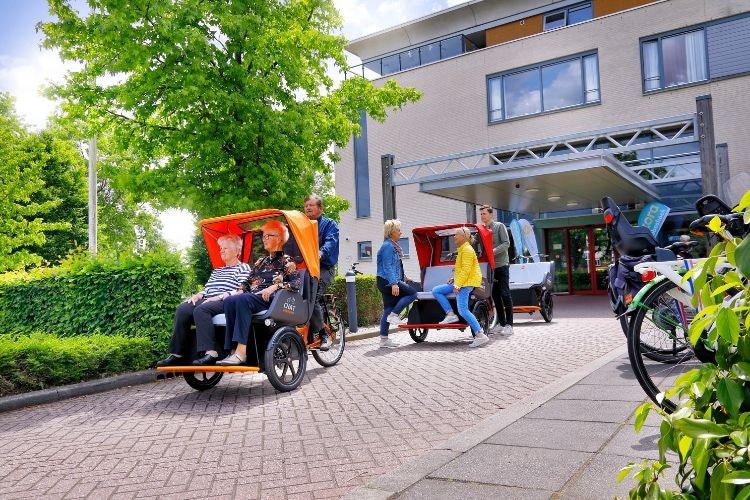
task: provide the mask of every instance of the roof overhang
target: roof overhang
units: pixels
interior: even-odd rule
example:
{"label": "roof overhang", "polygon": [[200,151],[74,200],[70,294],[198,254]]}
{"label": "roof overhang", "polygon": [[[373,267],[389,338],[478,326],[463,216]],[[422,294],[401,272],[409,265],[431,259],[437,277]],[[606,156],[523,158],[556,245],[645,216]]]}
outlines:
{"label": "roof overhang", "polygon": [[602,197],[607,194],[620,204],[631,203],[644,203],[656,200],[660,197],[654,187],[631,171],[610,154],[592,157],[515,166],[505,165],[459,172],[445,173],[438,178],[426,179],[420,182],[420,191],[443,197],[475,204],[489,204],[508,211],[538,215],[542,212],[558,212],[598,208]]}

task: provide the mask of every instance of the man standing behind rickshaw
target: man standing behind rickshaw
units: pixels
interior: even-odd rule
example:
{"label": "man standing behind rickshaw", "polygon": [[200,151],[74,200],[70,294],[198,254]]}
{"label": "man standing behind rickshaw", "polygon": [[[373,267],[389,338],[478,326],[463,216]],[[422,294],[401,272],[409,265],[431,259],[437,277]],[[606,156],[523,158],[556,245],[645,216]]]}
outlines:
{"label": "man standing behind rickshaw", "polygon": [[335,267],[338,261],[339,251],[339,228],[335,221],[322,215],[323,211],[323,203],[321,198],[313,193],[304,198],[304,210],[307,217],[311,220],[316,220],[318,227],[318,237],[320,261],[320,276],[313,315],[310,321],[310,332],[320,332],[320,351],[328,351],[333,343],[323,328],[323,319],[322,312],[318,299],[333,282],[335,275]]}
{"label": "man standing behind rickshaw", "polygon": [[489,205],[481,205],[480,210],[480,218],[482,223],[492,232],[494,261],[495,265],[494,278],[495,282],[492,288],[492,295],[497,319],[497,323],[491,332],[503,335],[513,335],[513,308],[509,283],[509,251],[510,242],[507,230],[504,224],[493,219],[493,208]]}

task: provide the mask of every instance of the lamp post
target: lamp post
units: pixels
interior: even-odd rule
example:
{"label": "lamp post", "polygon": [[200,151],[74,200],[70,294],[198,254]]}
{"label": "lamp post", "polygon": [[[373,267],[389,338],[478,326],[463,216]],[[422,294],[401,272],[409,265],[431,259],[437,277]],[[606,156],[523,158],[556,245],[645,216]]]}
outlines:
{"label": "lamp post", "polygon": [[93,254],[97,254],[97,175],[96,171],[97,155],[96,137],[92,137],[89,141],[88,152],[88,229],[89,251]]}

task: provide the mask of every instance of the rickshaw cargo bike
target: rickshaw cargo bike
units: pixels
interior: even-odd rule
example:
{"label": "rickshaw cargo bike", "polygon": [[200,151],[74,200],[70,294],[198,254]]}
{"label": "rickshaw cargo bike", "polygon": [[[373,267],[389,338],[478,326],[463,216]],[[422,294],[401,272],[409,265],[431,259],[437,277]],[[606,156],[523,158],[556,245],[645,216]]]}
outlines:
{"label": "rickshaw cargo bike", "polygon": [[[198,391],[213,388],[226,373],[265,373],[274,388],[282,392],[291,391],[299,386],[305,375],[308,351],[324,367],[333,366],[342,358],[345,345],[345,326],[332,295],[325,294],[321,301],[324,326],[333,344],[328,351],[319,351],[320,337],[308,327],[313,313],[320,272],[317,222],[309,220],[302,212],[273,209],[265,209],[208,219],[199,223],[213,268],[223,266],[219,251],[218,238],[228,234],[238,234],[242,239],[241,261],[251,264],[265,255],[260,228],[268,220],[278,220],[286,224],[289,231],[289,239],[282,250],[294,259],[300,276],[301,288],[298,292],[282,289],[275,293],[268,308],[253,315],[253,336],[247,346],[247,361],[241,366],[193,366],[192,361],[198,357],[195,347],[195,336],[191,336],[194,344],[185,359],[185,366],[156,367],[157,371],[181,373],[187,384]],[[216,342],[219,347],[224,345],[225,319],[222,313],[212,318],[216,329]]]}
{"label": "rickshaw cargo bike", "polygon": [[[453,277],[457,254],[457,249],[453,238],[456,228],[468,227],[472,236],[472,246],[476,252],[483,278],[481,287],[475,287],[469,299],[469,308],[476,317],[482,329],[486,332],[496,324],[496,316],[492,296],[494,264],[492,233],[485,225],[476,222],[414,228],[412,234],[420,269],[420,280],[423,291],[418,292],[417,299],[411,306],[406,317],[406,322],[397,326],[401,329],[407,329],[412,339],[419,344],[425,340],[430,329],[464,329],[469,326],[459,314],[459,324],[439,324],[445,315],[431,291],[433,287],[446,283]],[[554,273],[554,262],[510,265],[511,289],[515,312],[529,312],[540,311],[547,322],[552,320],[553,301],[551,292]],[[456,315],[455,294],[450,294],[448,298]]]}

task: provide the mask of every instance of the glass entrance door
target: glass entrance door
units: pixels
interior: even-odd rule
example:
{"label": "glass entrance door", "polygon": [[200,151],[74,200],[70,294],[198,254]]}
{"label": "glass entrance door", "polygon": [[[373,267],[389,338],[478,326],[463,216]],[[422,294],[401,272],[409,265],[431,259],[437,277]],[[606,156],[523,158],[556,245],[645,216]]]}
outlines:
{"label": "glass entrance door", "polygon": [[606,293],[607,285],[606,271],[611,258],[608,238],[605,229],[601,227],[586,226],[546,230],[546,252],[555,263],[555,292],[565,292],[576,294]]}

